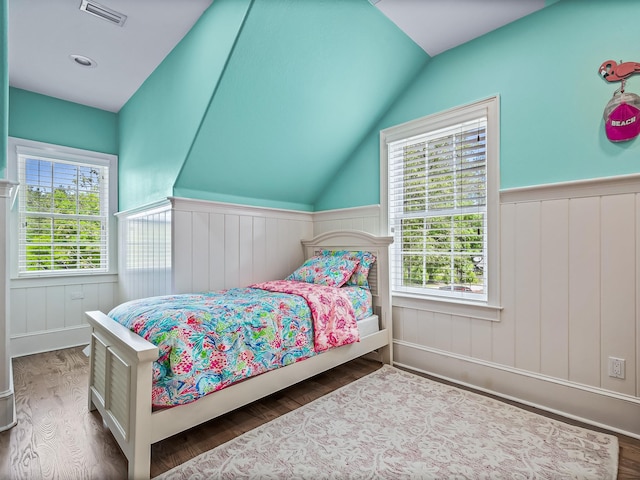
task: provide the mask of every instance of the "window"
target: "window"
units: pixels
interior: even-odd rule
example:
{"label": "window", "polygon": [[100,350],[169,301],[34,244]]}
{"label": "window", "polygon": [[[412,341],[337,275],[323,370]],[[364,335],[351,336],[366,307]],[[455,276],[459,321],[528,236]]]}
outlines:
{"label": "window", "polygon": [[114,208],[109,196],[115,194],[111,177],[115,157],[61,147],[36,148],[17,144],[11,154],[15,154],[15,176],[20,185],[17,197],[17,273],[19,277],[74,274],[108,273],[110,265],[110,224]]}
{"label": "window", "polygon": [[394,293],[436,299],[490,303],[497,298],[497,246],[498,130],[498,101],[495,97],[485,101],[433,115],[385,130],[381,133],[382,195],[386,217],[382,219],[394,237],[391,265],[392,289]]}

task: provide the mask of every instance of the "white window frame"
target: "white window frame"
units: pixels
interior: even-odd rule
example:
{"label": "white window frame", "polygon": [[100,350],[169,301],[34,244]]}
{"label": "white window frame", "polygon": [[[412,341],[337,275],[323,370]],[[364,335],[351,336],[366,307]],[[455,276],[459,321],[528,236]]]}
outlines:
{"label": "white window frame", "polygon": [[[392,291],[394,305],[423,310],[469,316],[495,321],[499,320],[500,304],[500,269],[499,254],[500,250],[499,211],[499,147],[500,143],[499,96],[493,96],[483,100],[424,117],[385,129],[380,132],[380,178],[381,222],[382,228],[392,235],[389,219],[389,154],[388,145],[394,142],[435,131],[485,116],[487,120],[486,151],[487,184],[486,201],[487,228],[486,230],[488,259],[485,266],[487,278],[487,291],[486,300],[465,298],[461,295],[443,295],[439,292],[430,292],[426,289],[420,293],[396,290]],[[400,242],[394,242],[391,247],[393,252],[394,247]]]}
{"label": "white window frame", "polygon": [[20,230],[19,225],[19,208],[22,186],[18,185],[14,190],[11,206],[10,222],[12,235],[10,246],[11,251],[10,274],[11,279],[46,278],[60,278],[115,274],[117,265],[116,250],[117,227],[114,214],[117,210],[117,175],[118,171],[117,156],[108,154],[18,138],[8,137],[8,178],[16,182],[20,181],[18,169],[20,156],[32,156],[37,158],[70,163],[77,163],[107,167],[109,171],[108,180],[107,220],[106,255],[106,267],[98,270],[43,271],[23,272],[19,271]]}

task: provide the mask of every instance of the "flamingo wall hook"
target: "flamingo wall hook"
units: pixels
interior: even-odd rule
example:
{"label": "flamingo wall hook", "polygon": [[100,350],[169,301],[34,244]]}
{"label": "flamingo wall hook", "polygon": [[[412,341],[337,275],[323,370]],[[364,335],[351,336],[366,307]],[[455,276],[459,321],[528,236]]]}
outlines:
{"label": "flamingo wall hook", "polygon": [[632,75],[636,73],[640,73],[640,63],[636,62],[622,62],[619,64],[613,60],[607,60],[599,67],[599,73],[606,81],[610,82],[621,81],[625,80]]}
{"label": "flamingo wall hook", "polygon": [[625,93],[625,83],[630,76],[636,73],[640,73],[640,62],[622,62],[618,63],[612,60],[607,60],[599,67],[599,74],[608,82],[621,82],[620,86],[614,93],[612,98],[607,105],[604,112],[605,132],[608,139],[613,142],[620,142],[632,140],[640,135],[640,96],[633,93]]}

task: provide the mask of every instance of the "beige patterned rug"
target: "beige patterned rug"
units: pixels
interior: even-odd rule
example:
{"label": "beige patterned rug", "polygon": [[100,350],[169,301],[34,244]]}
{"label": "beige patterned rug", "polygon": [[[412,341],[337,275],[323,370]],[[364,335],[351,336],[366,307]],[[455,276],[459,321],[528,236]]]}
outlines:
{"label": "beige patterned rug", "polygon": [[477,394],[446,385],[385,365],[375,372],[236,438],[179,466],[157,478],[168,479],[379,479],[448,478],[465,479],[616,479],[619,443],[616,437],[555,421]]}

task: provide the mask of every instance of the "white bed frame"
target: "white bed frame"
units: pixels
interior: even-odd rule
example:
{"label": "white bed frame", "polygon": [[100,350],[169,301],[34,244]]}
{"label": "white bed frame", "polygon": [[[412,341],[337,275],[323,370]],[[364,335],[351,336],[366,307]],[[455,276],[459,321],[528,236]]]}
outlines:
{"label": "white bed frame", "polygon": [[128,459],[128,475],[130,479],[146,479],[150,478],[151,445],[157,442],[207,421],[360,356],[370,353],[375,353],[382,362],[390,364],[392,360],[392,329],[389,278],[389,247],[393,237],[380,237],[357,231],[336,231],[322,234],[311,240],[302,242],[306,259],[321,249],[333,249],[364,250],[373,252],[377,258],[369,276],[374,305],[374,314],[378,315],[380,330],[363,338],[357,343],[336,348],[297,363],[262,374],[208,395],[190,404],[152,411],[152,363],[159,356],[157,347],[111,319],[100,311],[85,312],[92,329],[89,389],[89,410],[97,409]]}

